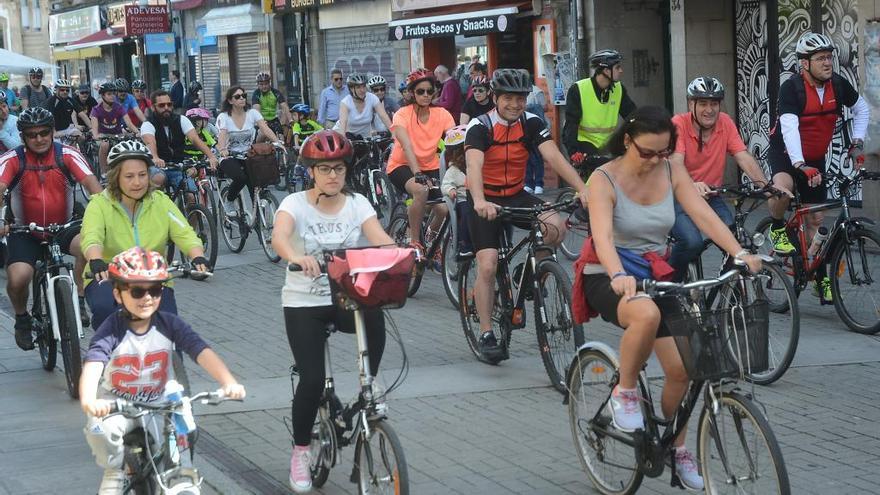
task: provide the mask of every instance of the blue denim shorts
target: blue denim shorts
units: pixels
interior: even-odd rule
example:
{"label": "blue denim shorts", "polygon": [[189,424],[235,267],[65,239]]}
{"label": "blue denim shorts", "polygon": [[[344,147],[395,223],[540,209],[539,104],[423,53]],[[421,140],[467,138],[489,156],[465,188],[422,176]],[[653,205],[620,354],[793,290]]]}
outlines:
{"label": "blue denim shorts", "polygon": [[190,177],[185,177],[183,173],[179,170],[165,170],[164,173],[167,179],[167,184],[176,188],[178,188],[181,183],[185,178],[186,182],[185,191],[194,193],[197,192],[196,184],[194,179]]}

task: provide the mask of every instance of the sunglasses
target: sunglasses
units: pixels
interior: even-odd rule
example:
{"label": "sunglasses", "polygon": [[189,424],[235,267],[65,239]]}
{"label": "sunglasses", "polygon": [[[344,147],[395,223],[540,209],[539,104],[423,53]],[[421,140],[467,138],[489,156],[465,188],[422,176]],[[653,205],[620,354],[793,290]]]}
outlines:
{"label": "sunglasses", "polygon": [[414,93],[417,95],[421,96],[426,95],[430,96],[434,95],[436,89],[432,88],[418,88],[420,89],[415,89]]}
{"label": "sunglasses", "polygon": [[88,91],[81,91],[77,94],[82,95],[88,95],[91,93]]}
{"label": "sunglasses", "polygon": [[335,77],[331,80],[336,81],[340,81],[343,79],[340,77]]}
{"label": "sunglasses", "polygon": [[31,77],[31,79],[43,79],[43,76],[33,75],[29,77]]}
{"label": "sunglasses", "polygon": [[487,89],[483,88],[474,88],[473,91],[475,93],[486,93],[487,91]]}
{"label": "sunglasses", "polygon": [[320,165],[315,167],[315,168],[319,175],[325,176],[329,176],[331,172],[335,172],[335,175],[340,176],[346,174],[346,167],[341,165],[339,166],[332,167],[324,165]]}
{"label": "sunglasses", "polygon": [[245,99],[247,95],[239,93],[238,94],[234,94],[232,97],[232,99]]}
{"label": "sunglasses", "polygon": [[163,285],[155,285],[146,288],[137,286],[127,288],[127,289],[131,296],[135,299],[141,299],[145,297],[147,293],[154,299],[161,297],[163,290]]}
{"label": "sunglasses", "polygon": [[53,129],[46,129],[42,131],[30,132],[22,132],[25,138],[29,139],[44,138],[53,133]]}
{"label": "sunglasses", "polygon": [[67,92],[70,90],[67,88],[57,88],[57,91],[60,92]]}
{"label": "sunglasses", "polygon": [[647,150],[641,148],[633,139],[631,142],[638,152],[640,157],[645,160],[651,159],[655,157],[662,159],[668,158],[673,152],[672,148],[659,151]]}
{"label": "sunglasses", "polygon": [[377,92],[385,92],[386,90],[386,88],[384,87],[377,87],[372,89],[374,90],[372,91]]}

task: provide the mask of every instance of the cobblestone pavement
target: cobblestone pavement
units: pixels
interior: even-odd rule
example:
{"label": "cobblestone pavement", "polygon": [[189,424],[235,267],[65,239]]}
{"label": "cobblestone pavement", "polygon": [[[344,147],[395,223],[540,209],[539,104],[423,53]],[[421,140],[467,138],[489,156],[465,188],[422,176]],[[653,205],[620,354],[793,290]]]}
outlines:
{"label": "cobblestone pavement", "polygon": [[[447,300],[438,276],[428,274],[417,296],[391,314],[403,338],[410,369],[406,383],[389,397],[389,420],[399,434],[407,456],[413,494],[594,493],[576,457],[561,396],[551,389],[540,361],[531,327],[513,334],[512,359],[496,367],[476,363],[465,343],[457,314]],[[221,493],[286,493],[291,441],[283,419],[290,414],[290,351],[283,328],[279,294],[284,268],[266,262],[261,253],[251,251],[238,256],[222,255],[217,276],[207,283],[179,282],[176,296],[183,315],[213,346],[249,390],[248,401],[199,411],[203,453],[195,464],[205,467],[207,481]],[[794,366],[775,386],[755,388],[784,452],[794,494],[880,493],[880,427],[880,391],[875,378],[880,370],[880,339],[849,333],[829,306],[820,307],[806,293],[802,298],[802,338]],[[0,316],[0,393],[5,399],[0,406],[0,493],[93,493],[100,475],[80,434],[84,418],[77,405],[65,398],[62,374],[41,372],[36,354],[23,354],[14,347],[9,317]],[[330,341],[340,398],[352,398],[356,377],[353,337],[336,333]],[[348,480],[353,449],[347,447],[321,494],[353,493],[356,489]],[[600,321],[586,326],[587,339],[617,345],[620,331]],[[386,383],[395,377],[403,356],[390,338],[381,376]],[[681,493],[669,487],[669,473],[644,482],[641,493]],[[192,365],[189,369],[194,388],[211,387],[206,376]]]}

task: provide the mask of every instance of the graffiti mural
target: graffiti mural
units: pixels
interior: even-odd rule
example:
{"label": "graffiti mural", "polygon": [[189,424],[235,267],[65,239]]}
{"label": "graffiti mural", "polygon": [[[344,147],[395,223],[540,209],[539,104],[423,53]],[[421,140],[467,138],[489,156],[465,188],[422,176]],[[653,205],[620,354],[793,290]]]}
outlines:
{"label": "graffiti mural", "polygon": [[345,75],[356,73],[371,75],[376,75],[380,74],[386,79],[389,90],[396,89],[397,85],[394,63],[394,50],[392,42],[388,40],[387,29],[383,27],[376,29],[341,29],[328,31],[325,38],[328,67],[341,69]]}
{"label": "graffiti mural", "polygon": [[769,141],[770,120],[768,87],[769,83],[767,60],[768,48],[767,18],[766,3],[755,1],[741,1],[736,3],[736,43],[737,71],[736,76],[737,96],[736,107],[740,134],[751,153],[763,164],[766,157]]}
{"label": "graffiti mural", "polygon": [[867,134],[865,151],[871,153],[880,153],[880,22],[872,21],[865,24],[864,36],[866,80],[862,93],[871,108],[871,116]]}

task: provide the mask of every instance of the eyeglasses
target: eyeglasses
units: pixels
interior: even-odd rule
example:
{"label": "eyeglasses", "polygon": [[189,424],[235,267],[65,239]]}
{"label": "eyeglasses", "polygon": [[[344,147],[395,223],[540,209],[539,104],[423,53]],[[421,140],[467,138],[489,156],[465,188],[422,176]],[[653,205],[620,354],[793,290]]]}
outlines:
{"label": "eyeglasses", "polygon": [[414,90],[414,94],[421,96],[426,95],[430,96],[434,95],[436,89],[432,88],[419,88]]}
{"label": "eyeglasses", "polygon": [[820,62],[828,62],[833,60],[833,55],[829,54],[825,55],[824,55],[816,57],[810,59],[811,61]]}
{"label": "eyeglasses", "polygon": [[165,103],[154,103],[154,106],[158,108],[168,108],[173,107],[173,103],[169,102]]}
{"label": "eyeglasses", "polygon": [[163,290],[163,285],[154,285],[146,288],[138,286],[130,287],[127,289],[132,297],[132,298],[136,299],[140,299],[144,298],[147,293],[154,299],[161,297]]}
{"label": "eyeglasses", "polygon": [[31,132],[22,132],[25,138],[29,139],[44,138],[53,133],[53,129],[49,128],[51,129],[46,129],[41,131]]}
{"label": "eyeglasses", "polygon": [[332,167],[325,165],[320,165],[315,167],[319,175],[325,176],[329,176],[331,172],[335,172],[335,175],[340,176],[346,174],[347,168],[343,165]]}
{"label": "eyeglasses", "polygon": [[655,157],[662,159],[668,158],[673,152],[672,148],[659,151],[647,150],[641,148],[634,140],[630,140],[638,152],[640,157],[645,160],[651,159]]}
{"label": "eyeglasses", "polygon": [[235,94],[231,97],[234,99],[245,99],[247,95],[240,93],[236,94]]}

